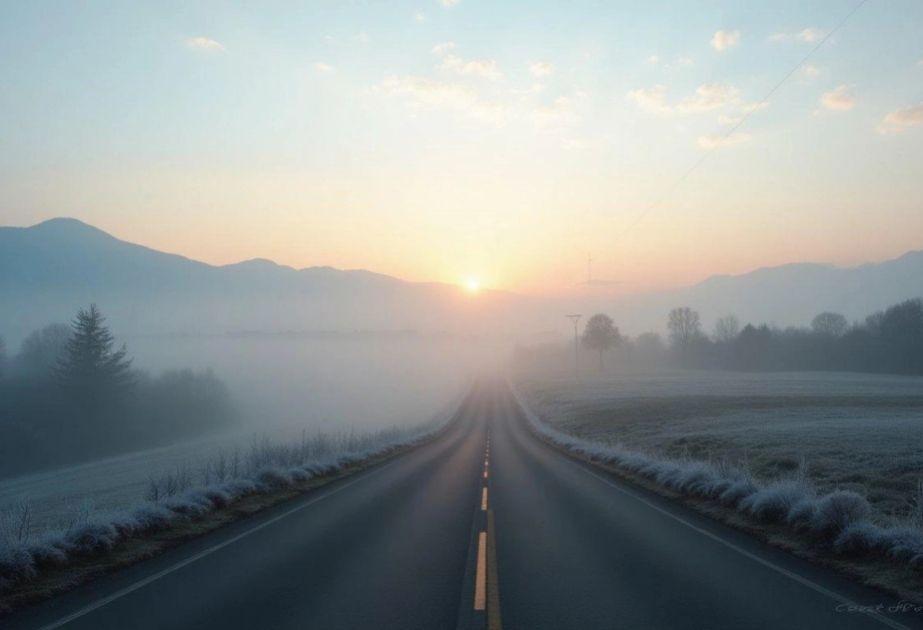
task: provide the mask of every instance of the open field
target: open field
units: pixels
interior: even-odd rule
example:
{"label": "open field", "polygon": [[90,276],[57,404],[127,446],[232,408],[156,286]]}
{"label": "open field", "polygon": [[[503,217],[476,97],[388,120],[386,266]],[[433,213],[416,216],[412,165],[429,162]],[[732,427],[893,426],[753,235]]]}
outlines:
{"label": "open field", "polygon": [[808,373],[735,373],[671,371],[667,372],[623,373],[589,377],[578,383],[566,377],[519,375],[518,385],[535,411],[548,423],[571,435],[608,444],[619,443],[631,449],[695,459],[723,459],[745,463],[758,478],[769,479],[797,474],[802,465],[819,490],[850,489],[864,494],[881,515],[905,516],[923,475],[923,379],[861,374]]}

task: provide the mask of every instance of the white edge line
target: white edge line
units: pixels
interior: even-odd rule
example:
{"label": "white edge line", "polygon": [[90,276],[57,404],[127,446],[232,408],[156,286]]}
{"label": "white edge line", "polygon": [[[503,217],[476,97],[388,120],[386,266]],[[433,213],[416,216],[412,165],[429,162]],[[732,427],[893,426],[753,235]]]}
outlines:
{"label": "white edge line", "polygon": [[382,466],[367,472],[327,492],[321,496],[316,497],[253,527],[231,538],[199,552],[175,564],[138,581],[78,610],[73,613],[39,628],[39,630],[53,630],[63,626],[125,596],[182,568],[214,553],[295,513],[334,495],[345,489],[378,473],[398,462],[402,458],[397,458]]}
{"label": "white edge line", "polygon": [[746,550],[741,547],[666,510],[631,491],[622,487],[580,463],[570,460],[578,468],[620,492],[642,503],[652,509],[680,523],[706,537],[812,590],[842,604],[854,607],[860,612],[883,624],[896,630],[911,630],[907,626],[875,612],[863,608],[848,598],[824,587],[804,577],[777,565]]}

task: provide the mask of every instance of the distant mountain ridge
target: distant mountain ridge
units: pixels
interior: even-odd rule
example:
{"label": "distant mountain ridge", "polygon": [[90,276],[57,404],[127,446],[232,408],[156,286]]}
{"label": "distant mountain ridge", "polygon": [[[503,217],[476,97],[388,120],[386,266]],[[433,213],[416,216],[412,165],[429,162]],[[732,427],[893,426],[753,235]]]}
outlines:
{"label": "distant mountain ridge", "polygon": [[325,266],[296,269],[263,259],[253,259],[219,267],[123,241],[75,219],[54,219],[26,228],[0,227],[0,300],[5,305],[0,314],[0,333],[13,341],[46,322],[68,320],[79,307],[96,301],[117,329],[126,333],[229,332],[244,330],[418,330],[426,328],[423,321],[437,324],[429,329],[452,331],[480,330],[486,315],[505,310],[511,296],[502,292],[484,291],[475,301],[454,286],[436,283],[413,283],[365,270],[340,270]]}
{"label": "distant mountain ridge", "polygon": [[897,258],[879,263],[868,263],[854,267],[839,267],[816,263],[796,263],[758,269],[744,274],[713,276],[693,286],[645,296],[627,297],[620,303],[631,326],[643,320],[665,321],[667,311],[675,305],[688,305],[699,311],[707,328],[716,319],[726,314],[735,314],[742,322],[767,323],[781,327],[793,325],[806,326],[817,313],[828,310],[841,313],[853,321],[863,319],[870,314],[898,302],[915,297],[923,297],[923,251],[911,251]]}
{"label": "distant mountain ridge", "polygon": [[615,298],[590,294],[563,298],[532,298],[499,291],[483,291],[474,298],[452,284],[410,282],[365,270],[341,270],[323,266],[298,269],[257,258],[219,267],[124,241],[75,219],[54,219],[26,228],[0,227],[0,332],[11,344],[45,323],[68,320],[79,307],[97,302],[122,334],[263,332],[337,330],[448,332],[515,336],[527,340],[533,331],[565,331],[564,313],[609,312],[625,333],[664,329],[668,309],[684,304],[699,310],[707,330],[716,318],[731,312],[744,322],[767,322],[778,326],[805,325],[821,310],[835,310],[854,320],[902,300],[923,295],[923,251],[911,251],[893,260],[847,268],[811,263],[797,263],[759,269],[740,275],[716,275],[688,288]]}

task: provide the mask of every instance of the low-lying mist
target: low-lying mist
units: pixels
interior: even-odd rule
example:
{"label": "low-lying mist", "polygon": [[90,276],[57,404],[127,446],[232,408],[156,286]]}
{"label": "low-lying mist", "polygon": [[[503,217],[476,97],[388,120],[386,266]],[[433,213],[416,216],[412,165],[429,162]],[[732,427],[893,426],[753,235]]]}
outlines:
{"label": "low-lying mist", "polygon": [[358,333],[321,335],[275,334],[134,337],[127,340],[138,367],[154,372],[175,368],[210,369],[229,386],[239,417],[232,430],[274,433],[305,428],[311,431],[372,430],[422,421],[453,401],[461,392],[471,373],[495,366],[503,355],[503,348],[486,340],[448,336]]}

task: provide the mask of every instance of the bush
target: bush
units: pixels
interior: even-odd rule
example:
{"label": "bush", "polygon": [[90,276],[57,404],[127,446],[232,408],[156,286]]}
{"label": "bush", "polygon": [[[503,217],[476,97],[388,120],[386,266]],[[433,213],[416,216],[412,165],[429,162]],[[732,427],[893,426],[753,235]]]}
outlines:
{"label": "bush", "polygon": [[256,479],[259,483],[271,488],[279,488],[291,485],[292,481],[290,477],[284,472],[278,469],[270,467],[266,467],[257,472]]}
{"label": "bush", "polygon": [[862,521],[867,520],[871,513],[871,507],[863,496],[851,491],[838,490],[824,496],[817,501],[813,516],[810,522],[810,527],[813,531],[826,537],[835,537],[849,525]]}
{"label": "bush", "polygon": [[833,545],[834,551],[841,554],[860,555],[866,555],[874,553],[880,553],[886,551],[889,543],[882,528],[868,521],[857,521],[846,526],[835,539]]}
{"label": "bush", "polygon": [[66,549],[70,552],[82,555],[87,555],[112,549],[121,537],[115,527],[109,523],[97,522],[92,522],[77,527],[65,534],[63,541]]}
{"label": "bush", "polygon": [[811,497],[814,493],[806,482],[799,480],[783,480],[774,482],[748,496],[740,502],[741,509],[762,520],[769,522],[779,522],[785,520],[794,506],[800,502]]}
{"label": "bush", "polygon": [[7,588],[21,580],[36,576],[36,572],[32,556],[23,545],[0,545],[0,590]]}

